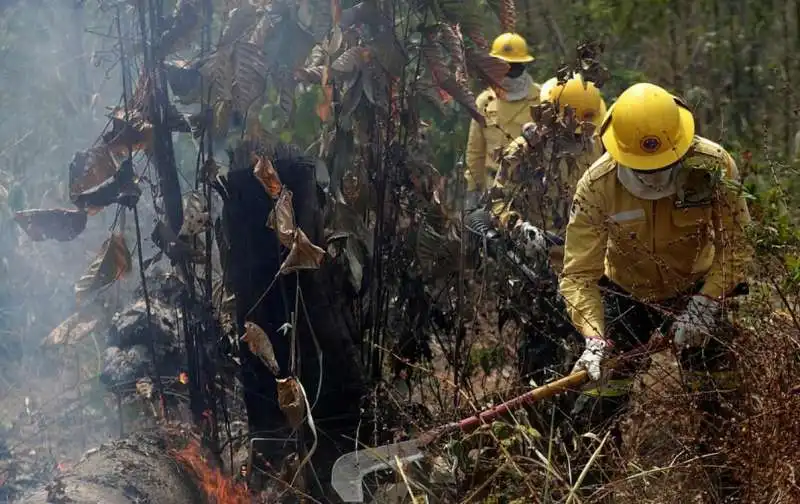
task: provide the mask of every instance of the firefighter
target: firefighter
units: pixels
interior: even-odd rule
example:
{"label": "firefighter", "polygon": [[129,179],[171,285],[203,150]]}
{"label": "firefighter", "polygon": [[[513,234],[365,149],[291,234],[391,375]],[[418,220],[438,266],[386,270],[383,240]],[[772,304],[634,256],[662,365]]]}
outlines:
{"label": "firefighter", "polygon": [[[523,216],[527,224],[563,237],[568,215],[568,211],[577,182],[586,169],[601,155],[601,148],[591,131],[586,136],[579,125],[575,131],[575,141],[568,144],[555,145],[552,140],[546,147],[542,161],[544,166],[538,167],[529,166],[527,172],[525,160],[533,148],[532,144],[536,142],[537,125],[529,123],[524,126],[523,133],[504,149],[500,159],[500,167],[494,182],[492,210],[502,226],[506,227],[522,223],[519,212],[514,208],[515,194],[519,194],[518,181],[525,179],[541,183],[540,191],[527,190],[530,211]],[[580,74],[576,74],[560,85],[555,77],[549,80],[541,87],[540,101],[557,104],[562,115],[569,106],[573,111],[576,121],[598,127],[606,112],[606,105],[598,88],[592,83],[584,80]],[[574,152],[575,165],[570,164],[563,156],[552,164],[552,148],[565,152]]]}
{"label": "firefighter", "polygon": [[[499,159],[500,168],[491,191],[491,211],[500,226],[509,230],[514,243],[521,245],[525,264],[537,277],[536,294],[530,302],[530,318],[518,351],[520,376],[539,382],[549,377],[552,371],[563,373],[565,341],[581,340],[569,322],[564,305],[558,293],[558,275],[563,255],[563,234],[569,207],[577,180],[600,154],[599,145],[592,138],[594,130],[600,123],[606,107],[599,90],[590,82],[585,82],[581,75],[575,75],[559,84],[556,78],[549,80],[542,88],[540,100],[557,106],[562,118],[569,106],[579,124],[573,139],[565,139],[558,130],[542,144],[538,143],[539,126],[532,124],[526,126],[526,132],[508,145]],[[570,152],[575,164],[560,156]]]}
{"label": "firefighter", "polygon": [[540,88],[526,71],[525,65],[534,60],[523,37],[515,33],[504,33],[497,37],[492,44],[491,55],[508,63],[510,68],[502,83],[504,91],[499,95],[495,90],[490,88],[483,91],[476,99],[477,108],[485,118],[485,127],[473,119],[470,124],[466,155],[465,177],[467,181],[467,200],[464,205],[468,210],[476,208],[482,195],[491,185],[497,171],[497,165],[494,160],[495,152],[521,133],[523,125],[530,121],[530,106],[539,103]]}
{"label": "firefighter", "polygon": [[[626,403],[634,373],[645,363],[630,362],[609,376],[600,370],[605,359],[612,353],[628,351],[657,333],[672,338],[684,376],[693,377],[690,384],[722,391],[732,385],[723,381],[732,364],[725,339],[732,332],[723,330],[725,301],[743,283],[752,252],[743,232],[750,219],[745,200],[737,186],[738,172],[733,158],[719,145],[695,134],[694,118],[684,101],[651,83],[639,83],[622,92],[600,125],[599,136],[606,151],[585,173],[578,183],[566,231],[565,257],[560,286],[572,322],[585,339],[585,349],[574,368],[586,370],[594,384],[577,399],[572,415],[580,430],[601,427],[615,416]],[[709,414],[720,411],[719,393],[705,395],[701,409]]]}

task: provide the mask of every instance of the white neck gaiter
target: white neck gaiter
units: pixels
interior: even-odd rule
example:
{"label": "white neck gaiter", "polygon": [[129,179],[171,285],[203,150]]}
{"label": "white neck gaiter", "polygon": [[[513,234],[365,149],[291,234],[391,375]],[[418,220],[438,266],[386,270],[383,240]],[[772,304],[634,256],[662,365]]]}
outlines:
{"label": "white neck gaiter", "polygon": [[513,78],[506,76],[502,82],[502,86],[506,91],[506,101],[518,101],[527,98],[533,81],[529,74],[524,72],[520,76]]}
{"label": "white neck gaiter", "polygon": [[618,165],[617,172],[617,177],[620,182],[630,193],[639,198],[647,200],[656,200],[674,195],[677,191],[677,184],[678,164],[667,170],[663,170],[652,173],[644,173],[635,171],[622,165]]}

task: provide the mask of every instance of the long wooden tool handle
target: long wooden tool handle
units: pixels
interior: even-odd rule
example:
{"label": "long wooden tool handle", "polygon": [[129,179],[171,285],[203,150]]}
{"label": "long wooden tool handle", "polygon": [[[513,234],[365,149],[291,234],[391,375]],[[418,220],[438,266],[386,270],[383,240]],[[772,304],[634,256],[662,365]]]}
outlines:
{"label": "long wooden tool handle", "polygon": [[[534,389],[518,397],[511,399],[492,408],[452,424],[448,424],[447,429],[452,430],[459,429],[466,432],[474,429],[484,423],[491,422],[500,416],[534,402],[551,397],[568,389],[576,388],[586,382],[589,378],[586,370],[581,370],[574,373]],[[623,362],[642,357],[664,349],[669,342],[659,334],[655,334],[649,342],[608,360],[604,363],[603,368],[610,370],[617,368]]]}
{"label": "long wooden tool handle", "polygon": [[471,417],[466,418],[457,423],[459,427],[462,431],[469,431],[474,429],[483,423],[491,422],[500,416],[534,402],[551,397],[569,389],[578,387],[588,380],[588,375],[586,370],[582,370],[541,386],[529,391],[524,394],[491,408]]}

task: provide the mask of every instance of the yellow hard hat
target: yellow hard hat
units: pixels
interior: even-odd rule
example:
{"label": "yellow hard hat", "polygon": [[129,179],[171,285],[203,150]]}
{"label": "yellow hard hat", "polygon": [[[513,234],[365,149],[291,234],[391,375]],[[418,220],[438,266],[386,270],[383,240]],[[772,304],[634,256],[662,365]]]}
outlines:
{"label": "yellow hard hat", "polygon": [[540,101],[558,102],[561,112],[567,106],[575,109],[577,121],[589,121],[599,127],[606,112],[606,105],[598,89],[593,83],[583,80],[579,73],[563,83],[559,85],[556,77],[550,79],[541,87],[540,96]]}
{"label": "yellow hard hat", "polygon": [[527,44],[524,38],[517,33],[503,33],[493,41],[490,55],[510,63],[527,63],[533,61],[534,57],[529,54]]}
{"label": "yellow hard hat", "polygon": [[657,85],[646,83],[638,83],[625,90],[609,110],[602,122],[599,133],[605,148],[613,159],[619,163],[634,170],[651,171],[660,169],[679,161],[687,152],[693,140],[695,129],[694,118],[686,103]]}

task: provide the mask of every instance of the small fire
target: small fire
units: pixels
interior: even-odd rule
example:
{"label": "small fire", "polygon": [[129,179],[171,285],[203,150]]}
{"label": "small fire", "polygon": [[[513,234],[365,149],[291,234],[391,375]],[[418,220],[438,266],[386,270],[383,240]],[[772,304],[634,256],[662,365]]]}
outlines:
{"label": "small fire", "polygon": [[182,371],[179,375],[178,380],[181,384],[185,385],[189,383],[189,378],[188,373]]}
{"label": "small fire", "polygon": [[192,441],[188,446],[176,454],[176,458],[196,475],[200,488],[205,492],[210,504],[250,504],[252,500],[246,488],[233,482],[230,478],[225,476],[217,469],[210,466],[203,455],[198,442]]}

